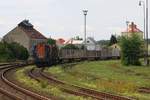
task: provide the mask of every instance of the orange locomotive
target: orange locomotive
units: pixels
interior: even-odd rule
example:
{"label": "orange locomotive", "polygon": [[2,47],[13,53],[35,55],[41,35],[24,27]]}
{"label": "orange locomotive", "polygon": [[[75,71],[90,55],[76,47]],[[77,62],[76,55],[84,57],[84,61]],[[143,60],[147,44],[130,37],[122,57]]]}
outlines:
{"label": "orange locomotive", "polygon": [[38,67],[41,67],[53,65],[57,63],[58,59],[58,51],[57,46],[53,44],[53,45],[46,44],[42,43],[38,44],[34,47],[33,54],[35,62]]}

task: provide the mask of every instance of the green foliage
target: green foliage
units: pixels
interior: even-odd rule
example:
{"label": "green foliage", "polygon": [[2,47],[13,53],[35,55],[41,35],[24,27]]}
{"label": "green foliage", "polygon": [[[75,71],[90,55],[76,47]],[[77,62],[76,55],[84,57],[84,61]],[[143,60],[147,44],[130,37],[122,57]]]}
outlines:
{"label": "green foliage", "polygon": [[[129,65],[131,66],[125,66],[120,63],[120,60],[111,60],[107,61],[97,61],[85,62],[79,63],[72,68],[67,71],[65,71],[60,67],[63,67],[59,65],[57,66],[51,67],[46,70],[43,71],[48,72],[56,77],[61,80],[67,83],[72,84],[73,84],[84,87],[94,89],[94,90],[106,92],[120,95],[125,96],[136,98],[139,100],[149,100],[150,96],[150,94],[146,95],[142,94],[144,93],[139,93],[138,90],[139,87],[150,87],[150,79],[149,81],[150,75],[150,67],[142,66],[144,67],[138,66]],[[147,98],[145,99],[142,98]]]}
{"label": "green foliage", "polygon": [[99,40],[101,41],[97,41],[97,43],[103,46],[108,46],[109,44],[109,40]]}
{"label": "green foliage", "polygon": [[0,60],[3,61],[4,61],[14,58],[12,51],[9,49],[7,44],[5,43],[0,42]]}
{"label": "green foliage", "polygon": [[122,53],[121,58],[122,64],[127,65],[140,65],[140,63],[139,59],[141,55],[143,52],[143,42],[139,36],[135,34],[134,34],[130,37],[121,37],[120,43],[121,49],[121,55]]}
{"label": "green foliage", "polygon": [[21,44],[15,43],[10,43],[9,45],[8,43],[8,48],[12,51],[13,55],[16,59],[22,60],[26,60],[29,56],[27,49],[20,45]]}
{"label": "green foliage", "polygon": [[11,44],[5,43],[0,43],[0,56],[1,54],[0,59],[2,61],[6,61],[16,59],[22,60],[26,60],[29,56],[27,49],[20,45],[21,44],[15,43],[9,43]]}
{"label": "green foliage", "polygon": [[49,38],[51,39],[48,39],[47,43],[51,45],[54,44],[56,44],[56,40]]}
{"label": "green foliage", "polygon": [[70,94],[67,93],[62,91],[63,90],[59,88],[59,86],[54,85],[56,84],[52,84],[48,83],[48,81],[41,79],[41,81],[39,82],[29,77],[25,74],[27,70],[31,70],[33,67],[34,66],[30,66],[20,69],[18,69],[15,73],[15,77],[17,81],[19,81],[23,85],[29,88],[33,88],[32,89],[37,91],[42,94],[44,93],[50,95],[52,95],[59,98],[61,100],[93,100],[89,98],[86,99],[80,96],[78,96]]}
{"label": "green foliage", "polygon": [[69,44],[65,45],[62,49],[80,49],[78,47],[73,44]]}
{"label": "green foliage", "polygon": [[48,85],[48,81],[44,80],[45,81],[41,80],[40,79],[41,85],[42,88],[46,88]]}
{"label": "green foliage", "polygon": [[116,36],[112,35],[111,34],[110,43],[109,41],[109,46],[110,46],[117,43],[117,39]]}
{"label": "green foliage", "polygon": [[148,39],[148,43],[150,44],[150,39]]}

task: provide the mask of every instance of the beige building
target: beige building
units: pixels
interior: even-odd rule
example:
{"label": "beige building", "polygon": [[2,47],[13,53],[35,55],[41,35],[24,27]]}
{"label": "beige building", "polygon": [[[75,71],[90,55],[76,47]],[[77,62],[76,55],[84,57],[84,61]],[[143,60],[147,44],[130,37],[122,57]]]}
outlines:
{"label": "beige building", "polygon": [[47,42],[47,38],[40,33],[40,32],[33,28],[35,27],[30,23],[29,22],[28,20],[24,20],[20,23],[19,23],[17,27],[16,27],[5,35],[3,38],[3,42],[4,41],[8,43],[16,42],[25,47],[29,51],[30,55],[32,55],[32,51],[34,47],[37,43],[40,43]]}
{"label": "beige building", "polygon": [[122,36],[126,36],[131,37],[133,35],[131,34],[136,34],[140,36],[142,40],[143,38],[143,33],[139,28],[138,30],[137,25],[133,24],[135,23],[133,21],[128,27],[126,31],[122,32]]}

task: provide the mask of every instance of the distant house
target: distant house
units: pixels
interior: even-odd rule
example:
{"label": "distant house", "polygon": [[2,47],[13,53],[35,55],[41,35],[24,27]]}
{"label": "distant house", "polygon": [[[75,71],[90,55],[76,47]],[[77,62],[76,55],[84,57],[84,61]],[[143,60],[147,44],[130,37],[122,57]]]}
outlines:
{"label": "distant house", "polygon": [[[101,50],[101,46],[98,44],[97,43],[94,39],[95,38],[89,37],[86,39],[86,44],[87,50],[91,50],[89,51],[96,50]],[[85,40],[84,43],[85,45]]]}
{"label": "distant house", "polygon": [[86,40],[86,44],[87,50],[95,50],[96,48],[96,40],[95,42],[94,38],[88,37]]}
{"label": "distant house", "polygon": [[110,47],[112,51],[111,54],[112,52],[112,56],[115,56],[113,57],[118,56],[119,58],[121,50],[120,46],[116,43],[116,44],[111,45]]}
{"label": "distant house", "polygon": [[[93,39],[95,38],[89,37],[86,39],[86,46],[87,50],[91,51],[96,50],[101,50],[101,46]],[[85,41],[83,40],[79,40],[73,38],[69,39],[69,40],[65,42],[65,45],[69,44],[73,44],[78,47],[81,48],[83,47],[81,46],[85,46]]]}
{"label": "distant house", "polygon": [[135,23],[133,21],[128,27],[126,31],[122,32],[122,36],[126,36],[131,37],[133,35],[131,34],[136,34],[140,36],[142,40],[143,38],[143,33],[139,28],[138,30],[137,25],[133,24]]}
{"label": "distant house", "polygon": [[16,42],[25,47],[29,51],[30,55],[32,55],[32,51],[35,45],[39,43],[42,43],[47,42],[47,38],[41,33],[35,29],[34,30],[34,26],[30,23],[29,22],[28,20],[23,20],[23,21],[19,23],[17,27],[16,27],[5,35],[3,38],[3,42],[4,41],[9,43]]}
{"label": "distant house", "polygon": [[120,50],[122,49],[120,47],[117,43],[112,45],[111,44],[110,48],[116,48]]}
{"label": "distant house", "polygon": [[56,43],[59,48],[63,47],[65,43],[65,40],[62,38],[60,38],[56,40]]}
{"label": "distant house", "polygon": [[65,45],[69,44],[73,44],[79,48],[81,48],[83,45],[83,40],[79,40],[72,38],[68,40],[65,42]]}

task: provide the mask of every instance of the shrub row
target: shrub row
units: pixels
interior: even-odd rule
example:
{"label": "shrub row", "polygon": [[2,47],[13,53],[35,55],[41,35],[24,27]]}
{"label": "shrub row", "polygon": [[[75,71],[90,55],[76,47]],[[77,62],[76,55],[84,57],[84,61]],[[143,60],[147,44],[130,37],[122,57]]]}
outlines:
{"label": "shrub row", "polygon": [[25,48],[19,44],[17,43],[7,43],[3,42],[5,43],[0,42],[0,61],[4,61],[17,60],[24,60],[28,59],[29,55],[29,54],[26,48]]}

